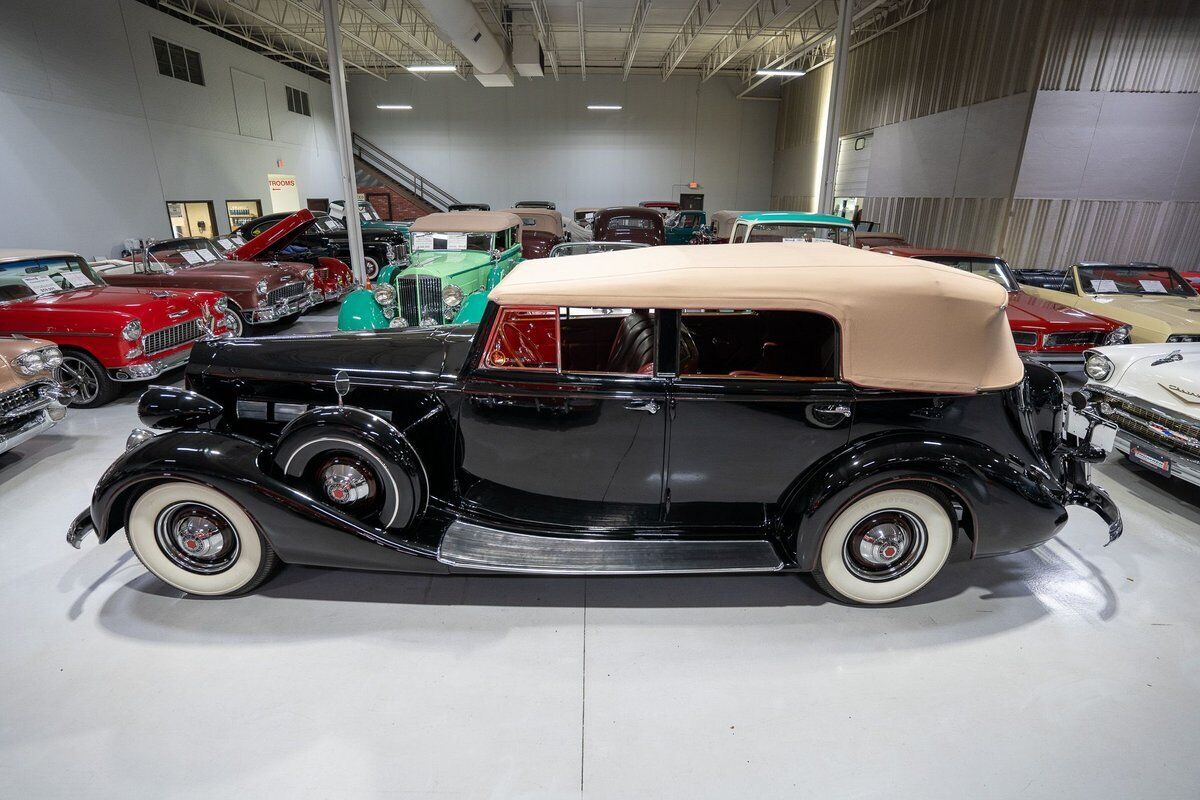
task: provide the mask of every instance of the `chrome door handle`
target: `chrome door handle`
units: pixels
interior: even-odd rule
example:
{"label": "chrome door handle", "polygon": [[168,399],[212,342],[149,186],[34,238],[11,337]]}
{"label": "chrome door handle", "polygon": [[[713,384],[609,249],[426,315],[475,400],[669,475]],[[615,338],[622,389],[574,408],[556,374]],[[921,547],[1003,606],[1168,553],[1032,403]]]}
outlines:
{"label": "chrome door handle", "polygon": [[852,413],[850,406],[843,404],[826,404],[814,406],[814,410],[821,413],[834,414],[849,418]]}
{"label": "chrome door handle", "polygon": [[651,400],[649,401],[631,401],[624,406],[625,410],[639,411],[651,414],[656,414],[661,407],[657,401]]}

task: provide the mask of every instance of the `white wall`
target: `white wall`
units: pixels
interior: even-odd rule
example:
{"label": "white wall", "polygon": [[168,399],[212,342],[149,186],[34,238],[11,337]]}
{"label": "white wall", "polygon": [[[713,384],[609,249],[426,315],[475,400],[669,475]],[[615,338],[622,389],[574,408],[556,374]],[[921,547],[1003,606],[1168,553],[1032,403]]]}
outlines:
{"label": "white wall", "polygon": [[[695,77],[675,77],[665,83],[656,77],[631,77],[623,83],[618,75],[589,75],[585,82],[574,76],[518,79],[514,88],[484,88],[475,81],[440,74],[425,79],[396,75],[385,82],[365,75],[350,79],[350,117],[354,130],[465,202],[486,202],[498,209],[524,199],[549,199],[561,209],[634,203],[650,199],[677,199],[690,180],[699,181],[707,210],[769,208],[776,103],[737,101],[734,82],[721,78],[702,83]],[[587,111],[586,104],[623,104],[621,112]],[[376,104],[412,104],[413,111],[378,111]]]}
{"label": "white wall", "polygon": [[[0,237],[0,247],[64,248],[90,256],[113,253],[124,238],[170,236],[165,200],[212,200],[219,231],[228,231],[225,200],[258,198],[269,212],[267,173],[296,174],[301,197],[341,197],[328,85],[132,0],[11,0],[5,3],[0,33]],[[241,136],[233,100],[233,69],[264,79],[267,91],[269,138]],[[205,87],[159,75],[150,41],[153,34],[201,52],[206,83]],[[284,84],[309,92],[312,118],[288,112]]]}

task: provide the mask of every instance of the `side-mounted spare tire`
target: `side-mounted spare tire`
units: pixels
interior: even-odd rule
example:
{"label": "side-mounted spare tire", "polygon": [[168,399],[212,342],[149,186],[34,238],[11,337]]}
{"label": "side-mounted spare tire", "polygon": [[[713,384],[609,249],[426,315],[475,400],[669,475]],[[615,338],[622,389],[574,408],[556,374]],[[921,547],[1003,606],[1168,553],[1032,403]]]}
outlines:
{"label": "side-mounted spare tire", "polygon": [[296,418],[284,428],[273,454],[273,463],[290,482],[317,498],[368,524],[395,531],[406,530],[417,523],[427,507],[429,494],[428,477],[416,451],[400,432],[386,420],[362,409],[345,407],[325,407],[312,410]]}

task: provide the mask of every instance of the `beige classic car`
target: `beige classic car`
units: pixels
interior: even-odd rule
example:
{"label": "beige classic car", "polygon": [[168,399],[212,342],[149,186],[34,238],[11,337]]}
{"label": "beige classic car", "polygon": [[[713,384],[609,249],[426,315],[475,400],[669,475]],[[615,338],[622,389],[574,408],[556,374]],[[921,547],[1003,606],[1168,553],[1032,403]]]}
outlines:
{"label": "beige classic car", "polygon": [[54,344],[45,340],[0,336],[0,452],[1,454],[54,425],[65,416],[67,397],[54,376],[62,361],[62,354]]}
{"label": "beige classic car", "polygon": [[1119,264],[1082,262],[1065,271],[1045,270],[1015,270],[1022,289],[1032,295],[1124,323],[1131,327],[1130,343],[1167,343],[1200,341],[1200,295],[1176,270],[1150,263]]}

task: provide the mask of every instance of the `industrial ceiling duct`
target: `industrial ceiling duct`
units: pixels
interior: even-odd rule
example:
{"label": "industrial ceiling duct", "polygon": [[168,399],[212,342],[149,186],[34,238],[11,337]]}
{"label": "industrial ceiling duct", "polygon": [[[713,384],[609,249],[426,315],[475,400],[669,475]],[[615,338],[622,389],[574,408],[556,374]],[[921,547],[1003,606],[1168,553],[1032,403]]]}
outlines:
{"label": "industrial ceiling duct", "polygon": [[429,19],[472,65],[475,76],[482,85],[490,87],[513,87],[513,68],[502,46],[488,28],[479,13],[469,0],[427,0],[422,4]]}
{"label": "industrial ceiling duct", "polygon": [[513,9],[512,14],[512,61],[517,73],[524,77],[544,77],[544,57],[541,46],[535,35],[535,22],[532,12]]}

